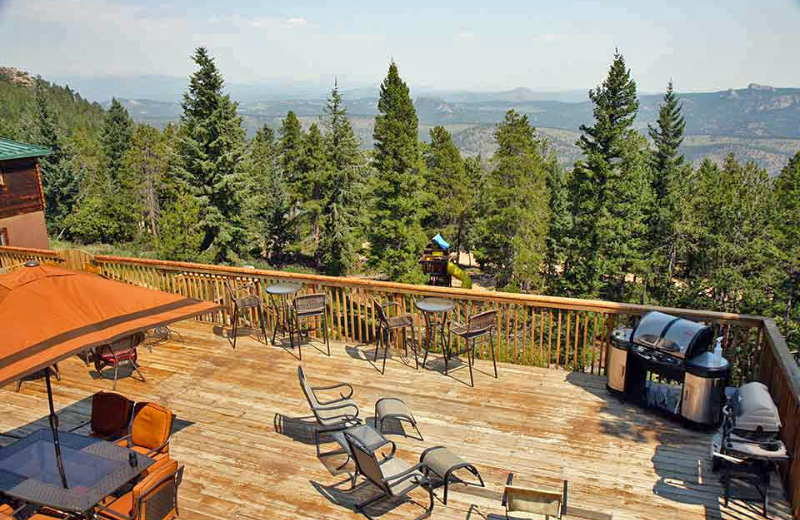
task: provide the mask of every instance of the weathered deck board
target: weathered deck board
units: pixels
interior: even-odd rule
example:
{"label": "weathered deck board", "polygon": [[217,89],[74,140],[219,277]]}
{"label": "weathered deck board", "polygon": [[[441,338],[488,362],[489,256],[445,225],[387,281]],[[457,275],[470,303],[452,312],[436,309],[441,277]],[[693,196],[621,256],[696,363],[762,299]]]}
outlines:
{"label": "weathered deck board", "polygon": [[[468,374],[465,366],[446,377],[441,373],[442,361],[434,355],[431,370],[416,371],[395,352],[383,377],[365,358],[375,347],[333,342],[331,359],[310,345],[304,346],[304,367],[313,386],[343,381],[352,382],[364,417],[372,417],[374,401],[383,396],[398,396],[410,404],[426,441],[394,435],[400,456],[413,463],[426,446],[450,445],[479,468],[489,489],[452,487],[448,506],[437,503],[433,519],[502,519],[499,497],[508,472],[515,472],[518,483],[559,488],[563,478],[570,481],[570,503],[581,508],[614,514],[616,519],[713,519],[748,520],[761,518],[757,507],[734,501],[729,508],[722,507],[720,484],[710,470],[708,433],[687,430],[674,421],[658,417],[608,396],[601,376],[502,364],[498,381],[491,377],[491,363],[478,361],[475,389],[467,386]],[[322,461],[316,458],[304,399],[296,381],[297,360],[290,351],[241,337],[235,351],[213,326],[187,321],[174,328],[184,336],[184,342],[170,342],[140,353],[147,384],[130,377],[120,380],[119,391],[135,400],[153,400],[169,406],[179,417],[171,454],[187,466],[181,493],[182,518],[203,520],[222,519],[306,519],[362,518],[346,506],[354,501],[344,486],[332,487],[348,476],[330,473],[341,459]],[[112,386],[76,358],[61,364],[63,380],[53,386],[64,430],[82,421],[89,414],[91,394]],[[20,393],[13,393],[13,385],[4,388],[0,400],[0,431],[21,433],[46,425],[43,381],[28,381]],[[416,517],[421,507],[406,503],[372,510],[381,520]],[[790,518],[782,490],[775,483],[771,490],[772,518]],[[371,492],[367,487],[356,495],[359,500]],[[412,496],[424,504],[424,492]]]}

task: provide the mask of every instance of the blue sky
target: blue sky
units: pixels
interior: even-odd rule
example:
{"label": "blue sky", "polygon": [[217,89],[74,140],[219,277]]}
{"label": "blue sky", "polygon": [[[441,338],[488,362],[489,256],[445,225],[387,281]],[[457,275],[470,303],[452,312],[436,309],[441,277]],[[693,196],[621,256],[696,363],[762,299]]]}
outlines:
{"label": "blue sky", "polygon": [[625,56],[642,91],[658,91],[673,77],[679,91],[712,90],[743,87],[752,82],[781,86],[800,87],[797,51],[800,47],[800,0],[671,0],[650,0],[462,1],[442,0],[387,2],[371,0],[308,1],[182,0],[0,0],[0,65],[15,66],[44,76],[157,74],[183,77],[193,70],[188,57],[198,44],[209,47],[229,82],[256,82],[277,79],[325,81],[337,75],[345,88],[379,83],[389,60],[393,56],[410,85],[447,89],[502,89],[523,86],[539,90],[586,89],[602,81],[616,46]]}

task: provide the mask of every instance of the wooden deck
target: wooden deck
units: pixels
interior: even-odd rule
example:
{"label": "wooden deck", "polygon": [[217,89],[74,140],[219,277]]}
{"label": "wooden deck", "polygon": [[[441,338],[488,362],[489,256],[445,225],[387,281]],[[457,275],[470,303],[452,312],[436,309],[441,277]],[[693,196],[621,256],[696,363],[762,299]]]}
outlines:
{"label": "wooden deck", "polygon": [[[397,353],[388,361],[385,377],[365,358],[375,347],[334,342],[331,359],[309,344],[303,348],[303,364],[312,386],[344,381],[352,383],[364,417],[371,417],[374,402],[382,396],[397,396],[409,403],[419,423],[425,442],[393,434],[400,456],[414,464],[425,446],[449,445],[479,468],[488,488],[453,486],[447,507],[437,501],[432,519],[503,519],[500,496],[508,472],[517,474],[516,483],[559,489],[563,478],[570,482],[570,505],[613,515],[615,519],[718,519],[745,520],[762,518],[758,507],[734,500],[728,508],[722,507],[720,484],[710,470],[709,434],[686,430],[675,422],[619,402],[607,394],[603,377],[502,364],[498,381],[491,376],[491,363],[479,362],[475,388],[469,388],[466,366],[444,377],[441,362],[434,357],[433,370],[416,370]],[[368,486],[354,494],[348,493],[347,474],[332,474],[341,457],[322,461],[315,456],[307,407],[296,378],[297,360],[292,351],[241,337],[234,352],[219,330],[197,322],[185,322],[175,327],[185,341],[165,343],[140,356],[147,384],[130,377],[120,380],[119,391],[135,400],[153,400],[170,407],[179,417],[171,454],[187,466],[179,500],[183,519],[364,519],[352,510],[352,503],[374,493]],[[63,380],[53,386],[64,430],[82,421],[89,414],[91,394],[112,385],[75,357],[61,364]],[[47,425],[44,382],[37,380],[26,382],[19,394],[11,384],[0,391],[0,431],[19,434]],[[369,510],[374,517],[387,520],[414,518],[427,502],[424,491],[411,493],[416,502],[397,502]],[[771,518],[790,518],[788,506],[778,485],[773,483]]]}

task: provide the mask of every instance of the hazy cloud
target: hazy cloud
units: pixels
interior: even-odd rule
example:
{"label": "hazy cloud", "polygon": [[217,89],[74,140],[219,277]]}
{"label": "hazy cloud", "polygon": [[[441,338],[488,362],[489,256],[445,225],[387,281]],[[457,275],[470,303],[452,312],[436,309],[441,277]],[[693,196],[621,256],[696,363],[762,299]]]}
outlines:
{"label": "hazy cloud", "polygon": [[291,27],[303,27],[308,26],[308,22],[305,18],[301,17],[291,17],[286,20],[286,24]]}
{"label": "hazy cloud", "polygon": [[456,40],[469,40],[474,39],[476,35],[472,32],[465,31],[467,32],[461,32],[456,35]]}

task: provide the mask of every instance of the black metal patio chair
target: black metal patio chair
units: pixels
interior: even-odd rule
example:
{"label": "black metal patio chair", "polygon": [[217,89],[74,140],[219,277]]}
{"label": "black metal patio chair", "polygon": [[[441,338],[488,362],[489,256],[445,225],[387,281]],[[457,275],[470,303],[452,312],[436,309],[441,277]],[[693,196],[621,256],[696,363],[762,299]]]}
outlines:
{"label": "black metal patio chair", "polygon": [[462,325],[456,322],[451,322],[449,329],[449,333],[464,340],[464,349],[460,351],[460,345],[456,343],[455,353],[451,351],[452,341],[448,341],[446,357],[450,357],[457,356],[461,353],[466,353],[468,357],[468,361],[470,377],[470,386],[474,386],[473,371],[473,367],[475,356],[475,349],[476,341],[480,339],[484,341],[488,338],[492,356],[495,378],[498,377],[495,353],[493,341],[493,334],[496,322],[497,310],[489,310],[470,317],[466,325]]}
{"label": "black metal patio chair", "polygon": [[[302,339],[303,331],[301,328],[301,320],[310,320],[318,317],[322,317],[324,339],[327,349],[327,355],[331,357],[328,328],[327,313],[327,294],[312,294],[295,297],[292,306],[292,318],[296,325],[293,330],[290,327],[290,341],[296,328],[299,335],[298,344],[298,349],[299,357],[302,361],[302,353],[300,339]],[[305,330],[306,338],[310,338],[309,334],[312,329],[309,325]]]}
{"label": "black metal patio chair", "polygon": [[[401,306],[396,302],[388,302],[382,305],[378,300],[373,299],[378,319],[377,343],[373,362],[377,363],[379,346],[382,344],[384,348],[383,362],[381,374],[385,374],[385,368],[387,355],[393,336],[397,330],[404,330],[410,327],[412,338],[412,347],[415,357],[415,369],[418,369],[418,357],[417,346],[412,314],[398,314],[394,316],[390,316],[388,309]],[[403,336],[403,343],[406,357],[408,357],[408,343],[406,335],[404,331]]]}
{"label": "black metal patio chair", "polygon": [[355,505],[356,510],[371,519],[364,509],[370,505],[387,498],[406,496],[416,488],[421,487],[427,491],[429,496],[429,504],[424,513],[414,520],[420,520],[430,516],[434,507],[434,495],[429,482],[424,473],[426,466],[421,463],[411,466],[399,457],[395,457],[396,447],[394,442],[388,441],[392,446],[391,453],[380,460],[372,449],[364,444],[356,437],[345,431],[344,436],[347,440],[351,452],[355,461],[357,474],[366,478],[364,484],[371,483],[381,492],[376,496]]}
{"label": "black metal patio chair", "polygon": [[[314,440],[318,457],[347,453],[344,449],[324,453],[320,453],[320,434],[342,431],[352,426],[363,424],[359,416],[360,410],[357,404],[351,400],[353,393],[353,387],[345,382],[327,386],[312,387],[308,384],[302,367],[298,365],[298,380],[313,415],[318,425],[314,432]],[[347,389],[347,393],[339,392],[338,398],[321,401],[318,392],[330,391],[343,388]],[[347,465],[347,460],[339,469]]]}
{"label": "black metal patio chair", "polygon": [[255,288],[255,284],[249,283],[235,287],[233,287],[227,279],[224,284],[232,306],[231,315],[233,342],[233,348],[236,348],[238,324],[239,319],[243,314],[247,314],[250,309],[256,309],[262,332],[266,341],[267,335],[265,325],[265,320],[263,310],[263,301],[259,296],[248,292],[243,295],[239,295],[244,291],[248,291]]}

